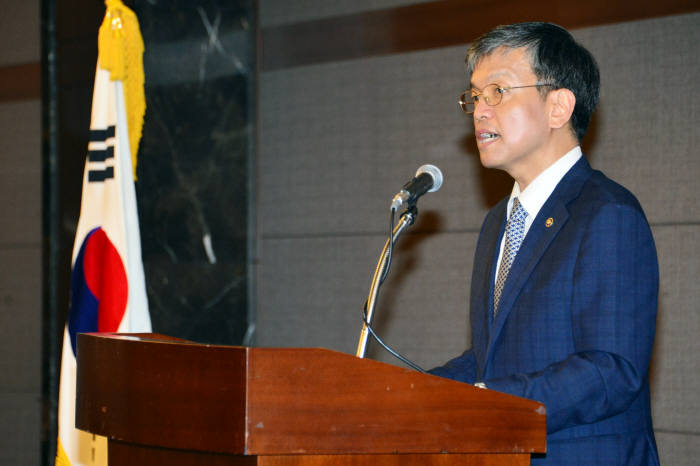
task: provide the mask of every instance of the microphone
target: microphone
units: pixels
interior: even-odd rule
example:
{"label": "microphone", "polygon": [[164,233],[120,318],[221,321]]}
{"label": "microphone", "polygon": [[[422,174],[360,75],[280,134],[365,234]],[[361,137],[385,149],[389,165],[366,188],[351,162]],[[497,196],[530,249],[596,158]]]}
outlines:
{"label": "microphone", "polygon": [[435,192],[442,186],[443,176],[439,168],[433,165],[425,164],[418,169],[414,178],[405,184],[400,192],[395,195],[390,206],[392,210],[397,210],[404,204],[413,203],[421,196],[427,192]]}

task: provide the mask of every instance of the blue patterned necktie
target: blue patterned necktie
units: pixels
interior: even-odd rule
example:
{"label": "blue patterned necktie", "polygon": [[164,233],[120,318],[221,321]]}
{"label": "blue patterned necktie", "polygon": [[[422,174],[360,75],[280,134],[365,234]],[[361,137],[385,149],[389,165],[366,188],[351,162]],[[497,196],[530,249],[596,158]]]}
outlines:
{"label": "blue patterned necktie", "polygon": [[518,198],[514,198],[510,217],[507,222],[505,232],[506,238],[497,278],[494,290],[494,319],[498,310],[498,306],[503,288],[509,271],[524,238],[525,226],[525,220],[528,214],[520,203]]}

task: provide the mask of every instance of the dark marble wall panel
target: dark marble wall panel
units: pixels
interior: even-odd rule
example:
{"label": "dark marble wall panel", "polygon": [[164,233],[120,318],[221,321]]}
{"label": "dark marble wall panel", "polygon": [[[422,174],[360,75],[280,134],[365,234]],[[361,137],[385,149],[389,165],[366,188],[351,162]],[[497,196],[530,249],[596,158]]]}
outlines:
{"label": "dark marble wall panel", "polygon": [[248,325],[248,205],[249,197],[248,172],[253,144],[255,57],[254,7],[252,0],[226,1],[188,1],[134,2],[133,8],[139,18],[146,48],[144,59],[146,79],[147,110],[140,152],[137,189],[141,227],[143,256],[154,331],[203,342],[241,344]]}
{"label": "dark marble wall panel", "polygon": [[240,343],[247,326],[246,290],[247,226],[247,159],[248,149],[246,77],[217,77],[203,86],[196,83],[167,84],[148,88],[148,116],[146,120],[137,187],[141,225],[143,255],[146,271],[150,305],[154,328],[163,333],[197,340],[224,343]]}

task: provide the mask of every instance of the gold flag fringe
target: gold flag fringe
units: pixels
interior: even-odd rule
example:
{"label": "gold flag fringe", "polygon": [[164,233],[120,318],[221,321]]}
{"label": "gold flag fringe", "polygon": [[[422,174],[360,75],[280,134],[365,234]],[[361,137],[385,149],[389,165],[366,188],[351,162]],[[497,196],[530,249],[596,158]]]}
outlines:
{"label": "gold flag fringe", "polygon": [[71,466],[70,461],[61,444],[60,437],[57,442],[57,449],[55,461],[55,466]]}
{"label": "gold flag fringe", "polygon": [[144,45],[139,26],[138,19],[133,11],[124,5],[121,0],[105,0],[106,13],[98,34],[98,62],[100,67],[110,72],[111,79],[122,81],[123,85],[134,180],[136,178],[137,157],[146,107],[144,87],[143,55],[144,51]]}

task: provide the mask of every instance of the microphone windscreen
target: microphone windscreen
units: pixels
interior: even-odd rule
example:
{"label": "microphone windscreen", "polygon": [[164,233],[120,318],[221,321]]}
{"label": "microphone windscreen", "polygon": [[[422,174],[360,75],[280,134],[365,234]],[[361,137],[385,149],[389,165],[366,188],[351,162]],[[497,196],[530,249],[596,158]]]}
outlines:
{"label": "microphone windscreen", "polygon": [[422,174],[425,173],[429,174],[433,179],[433,183],[432,187],[427,192],[435,192],[441,188],[443,181],[443,175],[440,169],[434,165],[428,164],[420,166],[415,175],[417,177]]}

